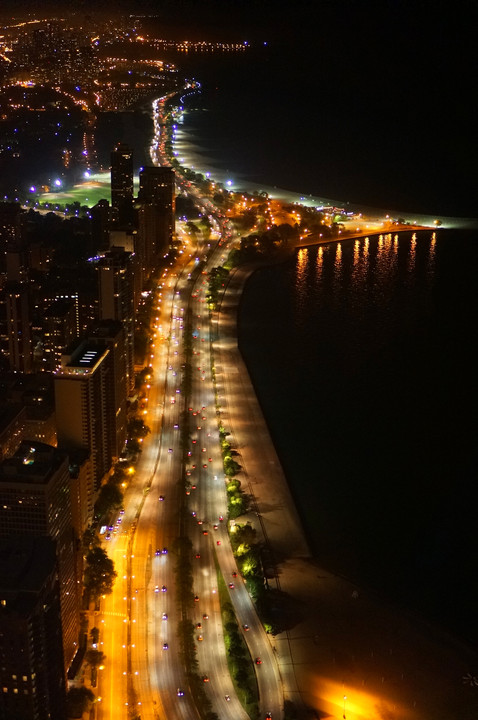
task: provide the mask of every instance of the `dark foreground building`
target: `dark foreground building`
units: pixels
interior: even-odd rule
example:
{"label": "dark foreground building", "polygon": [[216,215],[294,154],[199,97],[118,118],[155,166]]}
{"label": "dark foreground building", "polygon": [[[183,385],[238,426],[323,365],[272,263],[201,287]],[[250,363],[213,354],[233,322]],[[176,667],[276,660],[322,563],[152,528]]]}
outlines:
{"label": "dark foreground building", "polygon": [[26,536],[47,536],[54,541],[57,559],[60,586],[61,626],[63,633],[64,672],[68,669],[78,649],[79,623],[79,584],[75,575],[75,542],[71,508],[69,459],[66,453],[42,443],[23,441],[15,454],[0,464],[0,537],[10,539],[14,544]]}
{"label": "dark foreground building", "polygon": [[159,264],[161,259],[169,250],[173,241],[175,222],[175,173],[171,167],[146,167],[139,174],[140,187],[136,205],[138,210],[138,252],[143,269],[144,276],[146,279]]}
{"label": "dark foreground building", "polygon": [[55,542],[47,537],[17,536],[0,540],[0,719],[5,720],[65,720],[66,714],[65,703],[66,691],[61,624],[60,595]]}
{"label": "dark foreground building", "polygon": [[123,143],[118,143],[111,154],[111,196],[112,208],[116,222],[120,225],[128,224],[131,219],[131,213],[133,205],[133,162],[132,151],[130,147]]}

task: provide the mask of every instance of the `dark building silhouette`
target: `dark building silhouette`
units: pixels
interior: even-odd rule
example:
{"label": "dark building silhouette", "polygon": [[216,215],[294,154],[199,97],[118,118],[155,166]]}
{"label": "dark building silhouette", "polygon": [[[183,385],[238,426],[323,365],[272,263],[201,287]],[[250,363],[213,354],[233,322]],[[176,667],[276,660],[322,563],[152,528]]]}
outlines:
{"label": "dark building silhouette", "polygon": [[23,438],[27,412],[24,403],[0,402],[0,460],[13,455],[18,448]]}
{"label": "dark building silhouette", "polygon": [[29,291],[27,283],[12,283],[8,282],[3,291],[3,300],[5,316],[5,328],[7,339],[7,344],[5,348],[8,359],[10,369],[21,372],[30,372],[32,368],[33,352],[32,346]]}
{"label": "dark building silhouette", "polygon": [[167,253],[173,240],[175,203],[175,177],[174,170],[170,167],[146,167],[139,174],[140,185],[137,202],[138,214],[138,230],[139,238],[138,249],[145,277],[149,276],[154,268],[158,265],[160,258]]}
{"label": "dark building silhouette", "polygon": [[66,453],[43,443],[23,441],[15,454],[0,464],[0,537],[19,536],[47,536],[55,541],[58,564],[65,673],[72,662],[78,648],[79,624],[79,589],[75,572],[75,540],[72,523],[70,488],[69,460]]}
{"label": "dark building silhouette", "polygon": [[43,316],[43,346],[42,369],[53,372],[61,365],[61,357],[63,349],[71,343],[77,335],[77,308],[74,299],[58,299],[45,310]]}
{"label": "dark building silhouette", "polygon": [[91,219],[91,227],[92,241],[97,251],[107,250],[109,246],[109,231],[111,210],[109,202],[106,199],[102,199],[90,209]]}
{"label": "dark building silhouette", "polygon": [[18,244],[22,234],[22,216],[24,212],[19,204],[15,203],[0,203],[0,273],[6,273],[6,261],[7,249]]}
{"label": "dark building silhouette", "polygon": [[119,247],[105,254],[98,262],[97,266],[99,282],[99,314],[100,320],[107,320],[111,319],[122,323],[124,331],[124,345],[126,361],[126,377],[127,393],[132,394],[134,390],[135,379],[134,374],[134,320],[135,270],[135,256],[131,253],[125,252]]}
{"label": "dark building silhouette", "polygon": [[118,143],[111,154],[111,201],[114,220],[121,225],[129,224],[131,221],[133,206],[133,157],[131,148],[127,145],[123,143]]}
{"label": "dark building silhouette", "polygon": [[52,376],[45,373],[25,374],[14,372],[5,372],[0,375],[0,459],[13,456],[23,440],[36,441],[53,446],[57,446],[56,427],[54,409],[53,380]]}
{"label": "dark building silhouette", "polygon": [[3,720],[63,720],[66,716],[66,679],[63,654],[60,591],[55,544],[50,537],[15,536],[0,540],[0,715]]}
{"label": "dark building silhouette", "polygon": [[125,324],[119,321],[106,318],[97,322],[93,328],[88,340],[90,343],[107,344],[110,351],[108,360],[111,370],[110,390],[113,396],[108,398],[109,405],[104,410],[109,413],[108,428],[110,435],[110,445],[113,457],[118,458],[122,451],[126,441],[127,431],[128,364],[129,356],[129,348],[125,336]]}

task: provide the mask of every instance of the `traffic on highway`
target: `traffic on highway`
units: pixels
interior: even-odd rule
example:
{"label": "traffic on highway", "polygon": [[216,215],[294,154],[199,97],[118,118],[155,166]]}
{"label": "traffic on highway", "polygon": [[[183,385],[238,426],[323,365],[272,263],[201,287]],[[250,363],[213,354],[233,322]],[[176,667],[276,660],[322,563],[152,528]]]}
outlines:
{"label": "traffic on highway", "polygon": [[[163,272],[154,293],[155,316],[145,421],[151,431],[144,442],[133,479],[125,493],[121,524],[104,544],[118,571],[112,595],[103,598],[94,622],[100,627],[100,647],[106,659],[98,674],[98,701],[94,706],[97,719],[188,720],[201,717],[206,706],[221,720],[246,720],[249,716],[241,703],[229,669],[221,611],[219,583],[223,579],[256,675],[260,718],[283,718],[283,701],[280,677],[272,648],[238,568],[229,539],[227,498],[218,422],[219,413],[214,382],[214,346],[218,340],[216,323],[213,337],[207,297],[209,269],[221,264],[237,238],[230,222],[196,188],[177,175],[178,186],[209,219],[211,230],[197,234],[192,245],[183,228],[177,227],[184,251]],[[192,602],[186,602],[179,591],[182,547],[188,547],[192,588]],[[183,644],[184,622],[193,634],[197,667],[187,667]],[[157,160],[161,157],[162,128],[157,113]],[[192,674],[203,679],[200,694],[191,679]],[[185,382],[186,368],[190,368],[190,382]]]}

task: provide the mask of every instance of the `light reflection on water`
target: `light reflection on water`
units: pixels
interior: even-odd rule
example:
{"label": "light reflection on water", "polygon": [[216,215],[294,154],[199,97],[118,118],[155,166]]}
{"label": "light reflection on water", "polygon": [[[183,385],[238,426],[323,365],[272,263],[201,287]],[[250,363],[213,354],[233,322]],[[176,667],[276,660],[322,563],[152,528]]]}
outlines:
{"label": "light reflection on water", "polygon": [[[320,246],[300,249],[296,254],[294,280],[295,290],[293,300],[295,311],[295,321],[298,327],[306,327],[310,321],[311,304],[320,303],[342,314],[363,315],[364,302],[375,309],[375,329],[377,333],[385,332],[396,297],[404,286],[412,286],[416,284],[418,272],[429,280],[420,279],[423,285],[420,295],[424,297],[433,282],[436,233],[421,232],[418,239],[417,233],[411,231],[406,233],[384,234]],[[417,269],[417,253],[420,253],[420,267]]]}
{"label": "light reflection on water", "polygon": [[[463,326],[469,332],[477,253],[473,236],[463,240],[443,231],[409,231],[301,249],[290,263],[257,272],[245,290],[241,314],[241,345],[313,548],[322,562],[331,569],[370,582],[379,577],[382,585],[404,594],[409,587],[424,595],[440,585],[441,563],[448,562],[468,524],[454,524],[449,495],[449,481],[468,483],[467,463],[473,444],[470,418],[469,343],[462,336]],[[464,404],[468,403],[458,426],[450,422],[450,411]],[[478,495],[476,488],[468,485],[459,497]],[[434,546],[447,549],[439,558],[434,555]],[[446,508],[446,524],[439,516]],[[468,502],[455,515],[473,504]],[[462,264],[467,252],[471,259]]]}

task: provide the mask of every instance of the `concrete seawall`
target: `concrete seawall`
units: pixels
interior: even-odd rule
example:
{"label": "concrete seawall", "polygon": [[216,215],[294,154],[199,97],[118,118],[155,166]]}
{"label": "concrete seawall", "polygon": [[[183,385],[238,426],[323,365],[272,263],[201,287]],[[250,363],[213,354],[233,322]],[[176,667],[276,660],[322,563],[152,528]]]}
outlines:
{"label": "concrete seawall", "polygon": [[242,467],[240,478],[246,492],[250,492],[254,500],[252,512],[258,532],[262,533],[277,562],[287,557],[310,557],[310,552],[301,523],[284,474],[246,367],[237,345],[237,309],[244,285],[252,270],[239,269],[233,272],[220,309],[218,331],[218,339],[214,344],[214,352],[217,384],[221,408],[221,419],[227,431],[231,433],[233,448],[240,453],[238,461]]}
{"label": "concrete seawall", "polygon": [[237,311],[244,284],[254,268],[235,269],[231,277],[219,310],[213,317],[214,355],[221,420],[239,454],[238,461],[244,470],[238,475],[245,490],[253,496],[253,510],[246,516],[269,548],[277,576],[269,581],[287,596],[292,615],[288,628],[271,639],[281,674],[285,699],[294,705],[297,720],[324,718],[334,720],[475,720],[478,715],[478,692],[464,680],[470,672],[478,672],[478,654],[470,648],[440,629],[375,596],[370,592],[321,568],[312,556],[289,488],[237,342]]}

